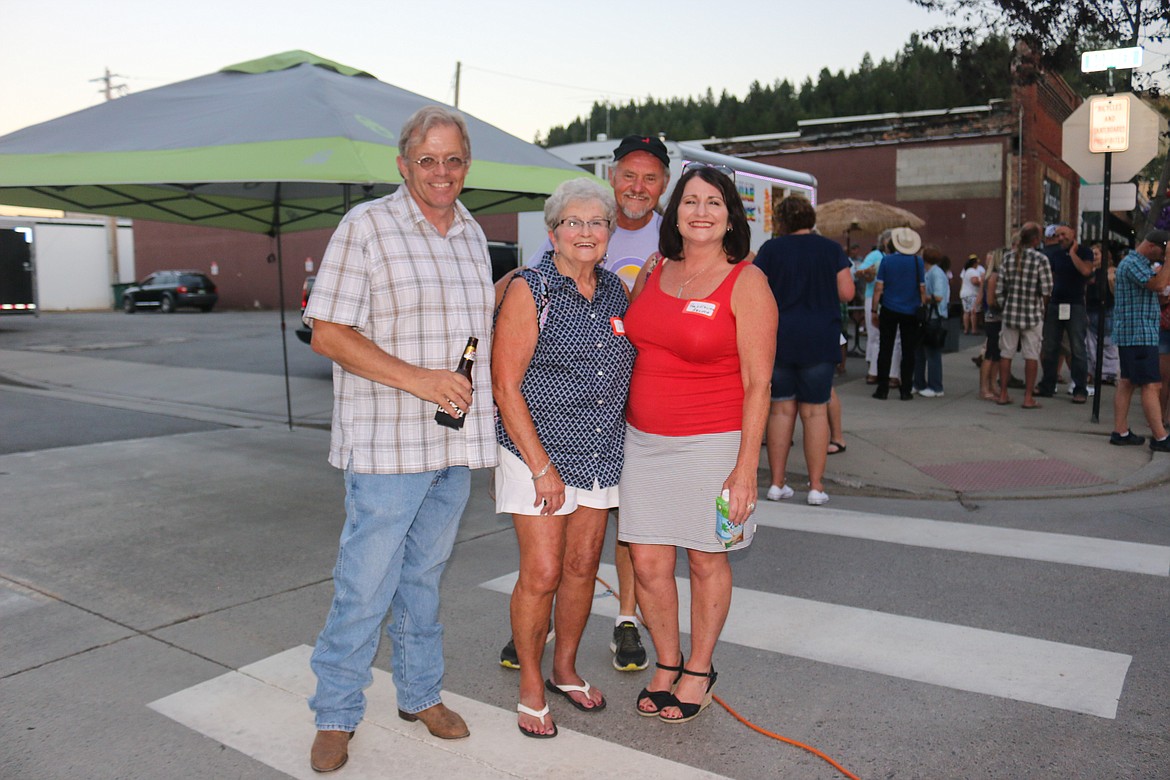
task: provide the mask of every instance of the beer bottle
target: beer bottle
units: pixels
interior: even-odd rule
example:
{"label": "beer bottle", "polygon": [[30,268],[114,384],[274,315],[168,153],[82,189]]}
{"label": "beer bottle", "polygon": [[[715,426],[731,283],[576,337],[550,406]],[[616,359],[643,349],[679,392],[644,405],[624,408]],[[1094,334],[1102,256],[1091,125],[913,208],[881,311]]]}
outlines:
{"label": "beer bottle", "polygon": [[[457,366],[456,372],[461,374],[471,381],[472,373],[478,341],[477,337],[470,337]],[[466,410],[457,409],[457,416],[452,416],[439,407],[436,412],[434,419],[439,424],[457,430],[463,427],[466,417]]]}

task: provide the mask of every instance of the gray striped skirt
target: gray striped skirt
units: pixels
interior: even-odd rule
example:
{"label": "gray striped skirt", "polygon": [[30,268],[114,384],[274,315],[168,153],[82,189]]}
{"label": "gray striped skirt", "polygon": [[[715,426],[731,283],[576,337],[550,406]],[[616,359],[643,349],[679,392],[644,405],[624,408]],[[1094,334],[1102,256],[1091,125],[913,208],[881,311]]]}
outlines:
{"label": "gray striped skirt", "polygon": [[[715,501],[735,465],[741,439],[741,431],[685,436],[664,436],[645,433],[627,424],[624,451],[624,463],[620,483],[619,540],[629,543],[671,545],[707,552],[725,552],[715,535],[716,511]],[[734,548],[741,549],[751,544],[749,538]]]}

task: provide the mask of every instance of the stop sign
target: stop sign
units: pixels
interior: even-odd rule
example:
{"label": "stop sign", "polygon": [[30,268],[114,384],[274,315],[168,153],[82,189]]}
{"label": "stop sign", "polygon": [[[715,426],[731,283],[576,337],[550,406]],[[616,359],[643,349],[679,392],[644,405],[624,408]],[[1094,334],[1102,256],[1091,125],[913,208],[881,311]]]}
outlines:
{"label": "stop sign", "polygon": [[1167,126],[1167,120],[1131,93],[1121,93],[1108,98],[1102,95],[1093,96],[1081,104],[1062,124],[1062,159],[1087,182],[1100,183],[1104,181],[1104,154],[1090,152],[1091,104],[1096,100],[1127,101],[1129,112],[1129,145],[1126,151],[1112,153],[1111,179],[1115,182],[1127,181],[1137,174],[1158,154],[1161,137]]}

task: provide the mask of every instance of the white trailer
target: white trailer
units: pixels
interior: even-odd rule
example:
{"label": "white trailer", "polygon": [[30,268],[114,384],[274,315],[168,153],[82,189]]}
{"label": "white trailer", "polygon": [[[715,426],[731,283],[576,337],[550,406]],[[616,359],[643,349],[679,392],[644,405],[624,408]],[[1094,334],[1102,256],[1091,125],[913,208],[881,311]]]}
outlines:
{"label": "white trailer", "polygon": [[[120,285],[133,282],[135,272],[132,221],[101,217],[0,217],[0,301],[0,313],[107,309],[116,304],[115,289]],[[115,249],[117,254],[116,277],[110,255]]]}
{"label": "white trailer", "polygon": [[[734,172],[737,189],[745,206],[751,231],[751,248],[754,252],[766,240],[772,237],[772,203],[790,194],[800,194],[809,198],[815,206],[817,199],[817,180],[811,174],[708,151],[696,143],[664,140],[670,160],[671,184],[660,201],[659,208],[664,208],[684,166],[691,162],[728,166]],[[602,140],[548,148],[549,152],[607,181],[613,162],[613,152],[621,140]],[[525,260],[542,245],[547,236],[542,214],[538,211],[518,214],[518,238],[521,260]]]}

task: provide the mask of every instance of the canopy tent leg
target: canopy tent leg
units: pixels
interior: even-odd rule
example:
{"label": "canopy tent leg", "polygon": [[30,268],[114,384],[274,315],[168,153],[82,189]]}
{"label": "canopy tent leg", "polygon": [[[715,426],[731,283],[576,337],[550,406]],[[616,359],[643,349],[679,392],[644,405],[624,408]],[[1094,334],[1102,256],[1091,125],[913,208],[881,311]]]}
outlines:
{"label": "canopy tent leg", "polygon": [[273,219],[271,233],[275,240],[275,261],[277,269],[278,285],[278,302],[280,317],[280,325],[284,380],[286,399],[287,421],[289,431],[293,430],[293,419],[291,405],[291,398],[290,375],[287,345],[287,332],[283,275],[283,263],[281,234],[279,217],[281,202],[281,182],[276,182],[273,210]]}

